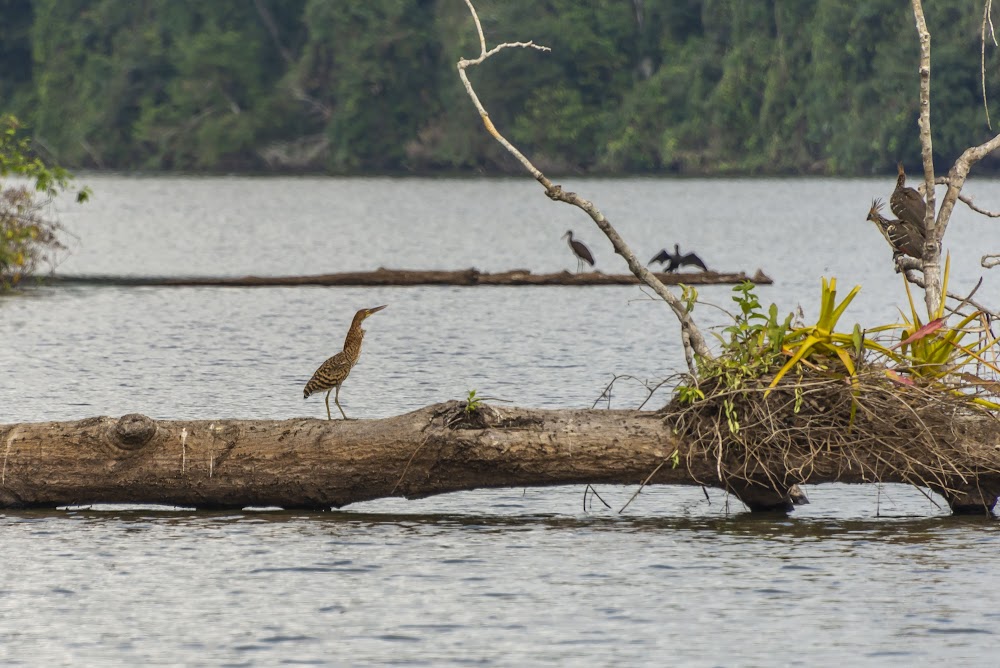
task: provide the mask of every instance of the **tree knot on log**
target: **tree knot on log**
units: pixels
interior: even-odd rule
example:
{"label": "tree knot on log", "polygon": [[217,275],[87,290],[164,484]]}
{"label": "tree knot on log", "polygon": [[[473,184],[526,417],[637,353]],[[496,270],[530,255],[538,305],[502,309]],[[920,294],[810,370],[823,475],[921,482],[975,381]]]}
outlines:
{"label": "tree knot on log", "polygon": [[148,417],[141,414],[127,414],[118,419],[109,431],[110,440],[120,448],[130,450],[137,449],[147,444],[155,435],[157,431],[157,425],[155,421]]}
{"label": "tree knot on log", "polygon": [[539,418],[505,414],[498,409],[490,405],[478,402],[470,408],[469,403],[464,401],[458,402],[447,402],[435,416],[443,418],[444,426],[449,429],[483,430],[492,428],[501,429],[524,429],[534,427],[540,428],[544,422]]}

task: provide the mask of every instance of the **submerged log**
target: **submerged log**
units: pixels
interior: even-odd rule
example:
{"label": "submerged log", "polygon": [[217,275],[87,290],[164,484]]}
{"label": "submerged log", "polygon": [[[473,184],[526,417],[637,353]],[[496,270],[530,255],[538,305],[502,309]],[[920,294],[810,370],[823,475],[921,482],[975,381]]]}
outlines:
{"label": "submerged log", "polygon": [[[433,285],[462,286],[583,286],[606,285],[639,285],[641,281],[632,275],[606,274],[595,272],[573,274],[567,271],[545,274],[533,274],[530,270],[520,269],[495,273],[481,272],[473,268],[455,271],[431,270],[394,270],[382,268],[374,271],[298,276],[190,277],[126,276],[98,275],[53,275],[44,280],[49,284],[78,284],[118,286],[221,287],[321,286],[410,286]],[[772,284],[773,280],[759,269],[752,276],[742,272],[722,272],[656,273],[657,278],[668,285],[738,284],[748,280],[757,284]]]}
{"label": "submerged log", "polygon": [[[324,509],[390,496],[416,498],[454,491],[484,488],[586,484],[701,484],[722,487],[741,497],[752,510],[786,510],[801,499],[794,484],[777,490],[763,482],[733,484],[718,480],[716,457],[692,456],[663,413],[622,410],[538,410],[484,406],[470,412],[464,403],[454,401],[379,420],[337,421],[298,418],[280,421],[248,420],[156,421],[136,413],[116,418],[98,417],[78,421],[0,425],[0,508],[23,508],[105,503],[146,503],[209,508],[240,508],[248,506]],[[844,462],[833,452],[816,460],[808,475],[797,482],[908,482],[890,475],[875,481],[858,462]],[[964,477],[963,484],[978,495],[959,498],[956,510],[988,512],[1000,491],[1000,477],[985,474],[978,479]],[[994,430],[987,441],[967,444],[971,452],[1000,465],[1000,450]],[[772,471],[775,480],[788,480],[786,471]]]}

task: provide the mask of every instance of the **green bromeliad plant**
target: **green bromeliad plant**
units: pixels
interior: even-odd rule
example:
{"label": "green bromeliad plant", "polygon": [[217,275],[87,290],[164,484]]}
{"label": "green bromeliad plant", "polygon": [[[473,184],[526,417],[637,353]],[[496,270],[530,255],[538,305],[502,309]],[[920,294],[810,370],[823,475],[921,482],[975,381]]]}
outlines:
{"label": "green bromeliad plant", "polygon": [[[861,289],[860,285],[855,286],[838,305],[837,298],[836,278],[831,278],[828,282],[825,276],[822,280],[820,315],[815,325],[794,329],[786,335],[783,349],[790,357],[774,376],[765,395],[773,389],[787,373],[801,363],[809,363],[817,358],[828,358],[833,355],[854,385],[857,381],[856,360],[861,360],[866,350],[891,356],[891,351],[866,334],[892,330],[898,325],[885,325],[864,331],[857,323],[851,333],[837,332],[836,327],[843,313]],[[824,369],[830,368],[820,361],[817,365]]]}
{"label": "green bromeliad plant", "polygon": [[[776,386],[785,375],[801,364],[836,373],[841,372],[853,379],[856,375],[856,362],[866,350],[889,354],[890,350],[866,335],[897,327],[892,325],[864,331],[857,324],[850,333],[834,331],[841,317],[860,289],[857,285],[838,304],[836,280],[822,278],[820,315],[815,325],[807,326],[792,326],[792,313],[781,319],[778,315],[778,307],[772,303],[765,312],[755,293],[753,283],[747,282],[735,287],[733,299],[740,307],[740,312],[734,315],[734,323],[722,330],[724,335],[715,334],[723,346],[722,354],[717,359],[701,360],[700,370],[704,379],[722,377],[727,388],[738,388],[744,381],[774,374],[767,391]],[[840,364],[840,369],[832,368],[828,362],[831,358]]]}
{"label": "green bromeliad plant", "polygon": [[[909,316],[901,311],[900,341],[891,347],[889,355],[896,365],[886,372],[891,379],[903,385],[923,385],[965,396],[971,396],[974,403],[992,410],[1000,410],[997,394],[1000,370],[995,362],[998,351],[998,338],[991,333],[985,314],[977,310],[961,317],[957,325],[949,326],[943,302],[926,324],[920,317],[908,283],[904,281],[910,311]],[[946,293],[950,271],[950,257],[946,257],[942,285]],[[979,334],[977,340],[969,344],[963,343],[972,334]]]}
{"label": "green bromeliad plant", "polygon": [[[677,399],[682,404],[691,404],[704,399],[706,386],[730,394],[722,403],[730,429],[735,434],[740,427],[732,393],[772,374],[764,393],[765,397],[791,372],[800,377],[806,368],[828,376],[845,378],[857,391],[859,384],[859,365],[865,363],[901,385],[919,385],[968,397],[977,405],[1000,411],[1000,369],[995,362],[1000,353],[997,337],[993,336],[980,311],[960,316],[956,326],[949,326],[943,303],[927,324],[920,317],[908,284],[904,279],[910,310],[909,316],[901,311],[902,321],[863,330],[857,323],[851,331],[836,331],[845,311],[861,289],[856,285],[838,302],[836,278],[822,278],[819,316],[815,324],[793,326],[791,313],[782,320],[774,303],[764,310],[749,281],[733,288],[733,300],[741,309],[733,317],[733,324],[715,335],[722,345],[722,353],[715,359],[699,360],[700,382],[697,386],[683,385],[677,388]],[[946,260],[943,284],[946,291],[951,262]],[[883,339],[892,332],[899,332],[895,345]],[[964,343],[974,332],[980,334],[975,342]]]}

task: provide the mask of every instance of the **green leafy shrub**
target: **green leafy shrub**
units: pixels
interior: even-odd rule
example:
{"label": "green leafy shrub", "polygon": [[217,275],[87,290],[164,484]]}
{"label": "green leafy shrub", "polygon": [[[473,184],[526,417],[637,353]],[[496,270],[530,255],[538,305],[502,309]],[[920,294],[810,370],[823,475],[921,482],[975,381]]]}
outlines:
{"label": "green leafy shrub", "polygon": [[[10,290],[27,277],[33,274],[41,263],[52,263],[55,253],[64,248],[58,237],[61,227],[58,222],[47,215],[52,198],[69,188],[72,177],[67,171],[57,166],[49,166],[32,152],[29,139],[21,135],[19,122],[12,116],[1,116],[0,121],[0,178],[10,176],[19,177],[20,182],[12,184],[0,180],[0,291]],[[77,202],[86,201],[91,193],[87,187],[76,193]]]}

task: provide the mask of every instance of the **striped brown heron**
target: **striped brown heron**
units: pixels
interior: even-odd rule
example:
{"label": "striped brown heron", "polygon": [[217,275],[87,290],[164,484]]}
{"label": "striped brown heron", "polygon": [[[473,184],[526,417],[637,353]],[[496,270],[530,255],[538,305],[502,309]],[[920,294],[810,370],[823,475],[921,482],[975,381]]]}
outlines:
{"label": "striped brown heron", "polygon": [[878,199],[874,199],[866,220],[874,222],[881,233],[892,248],[895,254],[904,254],[916,258],[922,258],[925,237],[922,224],[917,225],[905,220],[888,220],[881,214],[882,202]]}
{"label": "striped brown heron", "polygon": [[574,239],[572,230],[570,230],[563,235],[563,238],[568,238],[568,243],[572,251],[578,260],[577,273],[579,273],[584,261],[593,267],[595,263],[594,257],[587,246],[583,243]]}
{"label": "striped brown heron", "polygon": [[344,419],[348,419],[339,402],[339,393],[341,386],[360,357],[361,347],[365,331],[362,327],[364,320],[373,314],[385,308],[387,304],[377,307],[361,309],[356,312],[345,339],[343,350],[326,360],[315,372],[304,388],[304,398],[308,398],[311,394],[321,391],[326,390],[325,402],[328,415],[328,420],[332,419],[329,403],[329,398],[331,391],[335,391],[335,402]]}

